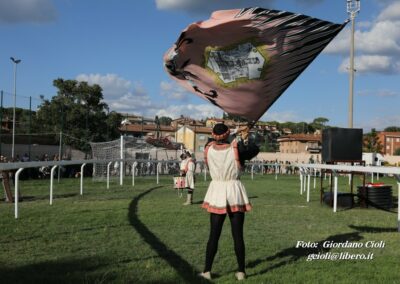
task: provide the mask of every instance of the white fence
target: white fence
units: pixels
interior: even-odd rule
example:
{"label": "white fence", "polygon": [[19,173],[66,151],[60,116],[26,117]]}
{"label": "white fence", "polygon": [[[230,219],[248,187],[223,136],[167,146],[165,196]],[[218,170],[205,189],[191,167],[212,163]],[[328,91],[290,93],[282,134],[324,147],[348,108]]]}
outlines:
{"label": "white fence", "polygon": [[[18,217],[19,181],[19,177],[22,171],[27,168],[31,168],[50,167],[50,193],[49,202],[51,206],[53,202],[53,188],[55,171],[58,167],[72,165],[81,165],[80,170],[80,195],[83,195],[84,187],[83,180],[84,174],[84,169],[87,164],[106,163],[107,165],[107,189],[109,188],[111,171],[110,170],[111,165],[115,163],[119,163],[118,171],[119,177],[119,184],[122,186],[124,182],[125,172],[124,165],[131,165],[132,167],[131,173],[132,179],[132,187],[135,183],[135,173],[137,174],[136,168],[139,163],[148,163],[150,160],[122,159],[104,160],[93,159],[89,160],[58,161],[25,162],[9,163],[0,163],[0,171],[18,170],[15,173],[14,190],[15,216],[16,220]],[[159,177],[163,164],[173,162],[177,163],[179,161],[162,161],[152,160],[151,162],[155,167],[155,175],[157,184],[159,184]],[[201,173],[204,174],[204,179],[207,180],[207,168],[203,167]],[[199,162],[200,165],[203,162]]]}
{"label": "white fence", "polygon": [[[80,195],[83,195],[83,177],[84,167],[88,164],[107,163],[107,188],[109,188],[110,178],[110,168],[112,163],[119,162],[120,166],[120,185],[123,185],[124,175],[125,177],[124,165],[128,163],[132,163],[132,187],[135,183],[135,178],[136,166],[141,162],[148,162],[148,160],[124,159],[102,160],[90,160],[58,161],[34,162],[0,163],[0,171],[17,170],[15,174],[14,198],[15,202],[15,218],[18,218],[18,198],[19,176],[22,171],[27,168],[51,167],[50,180],[50,205],[52,205],[53,199],[53,192],[54,172],[57,167],[71,165],[81,165],[80,186]],[[334,181],[333,212],[337,212],[337,180],[340,172],[356,172],[369,173],[372,177],[376,174],[387,174],[392,175],[397,179],[398,187],[398,229],[400,232],[400,167],[394,167],[358,166],[344,165],[308,164],[291,164],[290,167],[299,169],[300,181],[300,194],[307,190],[307,202],[309,202],[310,192],[310,183],[311,175],[314,175],[314,189],[316,181],[316,171],[329,170],[333,173]],[[277,180],[280,167],[288,165],[282,164],[266,164],[258,162],[252,162],[247,164],[247,170],[251,175],[252,180],[256,168],[263,175],[266,169],[273,169]],[[156,164],[156,175],[157,185],[159,182],[159,175],[162,164],[167,161],[151,161]],[[204,178],[206,181],[207,175],[207,168],[204,166]]]}
{"label": "white fence", "polygon": [[310,179],[312,174],[314,173],[314,188],[315,186],[315,170],[331,170],[334,180],[333,186],[334,190],[333,201],[333,212],[337,212],[337,206],[338,184],[338,175],[342,172],[358,172],[370,174],[373,180],[374,174],[382,174],[393,175],[397,179],[398,189],[398,231],[400,232],[400,167],[388,167],[366,166],[337,165],[315,164],[297,164],[293,166],[299,167],[300,171],[300,193],[304,192],[307,184],[307,202],[309,202],[310,188]]}

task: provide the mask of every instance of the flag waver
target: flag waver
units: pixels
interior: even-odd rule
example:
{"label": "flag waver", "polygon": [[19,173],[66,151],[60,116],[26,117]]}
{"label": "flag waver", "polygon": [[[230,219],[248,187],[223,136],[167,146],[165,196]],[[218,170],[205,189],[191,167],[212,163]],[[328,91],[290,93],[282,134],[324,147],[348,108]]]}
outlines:
{"label": "flag waver", "polygon": [[248,8],[244,9],[215,11],[208,20],[191,24],[183,31],[175,44],[167,52],[164,57],[165,66],[170,75],[183,87],[206,99],[226,112],[233,115],[238,115],[252,121],[258,120],[266,111],[325,47],[341,30],[346,24],[336,24],[307,16],[288,12],[258,8]]}

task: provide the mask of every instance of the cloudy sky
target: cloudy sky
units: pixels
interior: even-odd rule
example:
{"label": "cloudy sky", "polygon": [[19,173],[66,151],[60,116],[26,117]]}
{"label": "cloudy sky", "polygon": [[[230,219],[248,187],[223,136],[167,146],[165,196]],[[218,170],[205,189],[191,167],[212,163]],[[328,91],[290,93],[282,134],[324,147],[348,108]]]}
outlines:
{"label": "cloudy sky", "polygon": [[[222,111],[207,102],[183,90],[170,80],[163,69],[162,60],[163,54],[175,41],[183,29],[190,23],[208,18],[212,10],[257,6],[295,12],[342,24],[348,18],[345,0],[289,0],[285,1],[271,0],[150,0],[142,1],[120,0],[115,1],[97,0],[0,0],[0,32],[2,40],[0,46],[0,89],[5,91],[4,105],[11,105],[13,88],[13,66],[9,56],[23,60],[18,66],[17,80],[18,106],[29,107],[28,97],[32,95],[34,107],[40,102],[35,99],[42,95],[49,98],[57,92],[51,82],[57,78],[81,80],[102,85],[105,100],[111,109],[124,113],[131,113],[153,117],[157,115],[176,117],[183,115],[198,118],[209,116],[221,116]],[[400,0],[361,0],[361,11],[357,18],[355,38],[356,42],[354,116],[354,126],[368,130],[372,128],[382,129],[391,125],[400,126],[400,76]],[[264,115],[262,120],[293,121],[310,121],[321,116],[329,119],[329,124],[343,127],[347,127],[349,86],[348,65],[350,34],[350,24],[342,32],[290,87]]]}

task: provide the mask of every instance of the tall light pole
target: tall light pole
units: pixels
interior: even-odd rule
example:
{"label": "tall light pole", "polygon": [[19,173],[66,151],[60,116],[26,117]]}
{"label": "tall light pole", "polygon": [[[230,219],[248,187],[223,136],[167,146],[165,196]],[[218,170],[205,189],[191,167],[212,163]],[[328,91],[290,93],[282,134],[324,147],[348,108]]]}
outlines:
{"label": "tall light pole", "polygon": [[21,62],[21,60],[19,59],[15,59],[14,57],[10,57],[11,60],[14,64],[14,96],[13,115],[13,121],[12,140],[12,151],[11,155],[12,159],[14,159],[15,147],[15,135],[16,117],[16,82],[17,68],[17,64]]}
{"label": "tall light pole", "polygon": [[360,9],[360,0],[347,0],[347,13],[349,14],[351,22],[351,39],[350,56],[349,79],[349,109],[348,126],[349,128],[353,128],[353,108],[354,88],[354,71],[355,73],[354,64],[354,44],[355,22],[355,18],[358,13],[359,13]]}

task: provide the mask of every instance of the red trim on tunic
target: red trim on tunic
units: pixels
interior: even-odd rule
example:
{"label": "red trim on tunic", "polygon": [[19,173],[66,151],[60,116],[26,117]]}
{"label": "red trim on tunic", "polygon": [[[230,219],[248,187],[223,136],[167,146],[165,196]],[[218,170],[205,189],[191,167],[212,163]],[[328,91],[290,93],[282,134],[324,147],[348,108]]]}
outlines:
{"label": "red trim on tunic", "polygon": [[216,151],[228,149],[230,146],[230,144],[214,144],[213,147],[213,149],[218,150]]}
{"label": "red trim on tunic", "polygon": [[187,173],[188,171],[189,163],[194,163],[192,158],[188,159],[188,160],[185,166],[184,172]]}
{"label": "red trim on tunic", "polygon": [[233,147],[235,159],[238,169],[240,170],[242,169],[242,165],[241,165],[239,156],[238,145],[236,140],[234,140],[230,143],[232,144],[217,144],[216,141],[210,142],[206,147],[204,151],[204,160],[206,165],[208,166],[208,159],[207,159],[209,148],[212,146],[214,150],[223,150],[227,149],[231,146]]}
{"label": "red trim on tunic", "polygon": [[207,157],[209,149],[212,145],[217,144],[215,143],[217,142],[213,141],[209,143],[206,147],[204,151],[204,161],[207,166],[208,166]]}
{"label": "red trim on tunic", "polygon": [[212,133],[213,138],[218,141],[219,140],[224,140],[228,138],[230,134],[230,130],[228,127],[228,129],[225,133],[218,135],[213,132]]}
{"label": "red trim on tunic", "polygon": [[211,205],[207,202],[203,202],[202,206],[201,207],[205,209],[207,209],[208,212],[218,214],[224,214],[238,212],[247,212],[251,210],[252,208],[251,204],[250,203],[242,205],[235,205],[229,206],[228,204],[225,208],[215,207]]}
{"label": "red trim on tunic", "polygon": [[232,140],[233,151],[234,149],[234,154],[236,162],[238,169],[242,169],[242,165],[241,165],[239,156],[238,145],[236,140],[234,140],[233,142]]}

